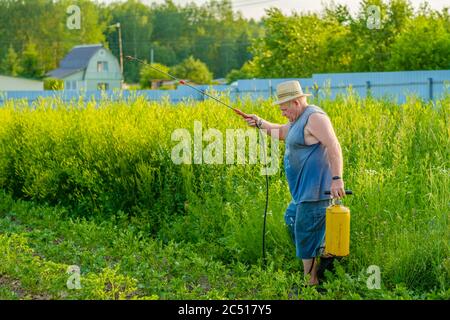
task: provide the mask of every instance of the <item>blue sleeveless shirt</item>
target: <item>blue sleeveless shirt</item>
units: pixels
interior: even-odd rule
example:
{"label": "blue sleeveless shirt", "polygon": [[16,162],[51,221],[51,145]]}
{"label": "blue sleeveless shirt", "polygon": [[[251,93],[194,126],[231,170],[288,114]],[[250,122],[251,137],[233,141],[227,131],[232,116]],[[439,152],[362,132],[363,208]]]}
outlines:
{"label": "blue sleeveless shirt", "polygon": [[304,111],[297,120],[291,123],[285,141],[284,167],[291,194],[295,204],[299,204],[303,202],[309,202],[329,199],[332,197],[323,193],[327,190],[330,190],[331,184],[331,169],[328,160],[326,148],[320,142],[312,145],[305,145],[304,136],[304,129],[311,114],[317,112],[327,115],[322,109],[313,105],[309,105]]}

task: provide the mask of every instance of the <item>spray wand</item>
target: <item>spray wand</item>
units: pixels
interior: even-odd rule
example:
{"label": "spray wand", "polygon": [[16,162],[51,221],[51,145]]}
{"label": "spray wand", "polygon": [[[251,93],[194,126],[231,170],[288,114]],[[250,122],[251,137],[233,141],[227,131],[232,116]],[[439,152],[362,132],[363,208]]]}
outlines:
{"label": "spray wand", "polygon": [[[187,81],[179,79],[167,72],[161,70],[142,60],[135,57],[130,56],[126,56],[126,58],[132,61],[135,61],[165,75],[183,85],[185,85],[198,92],[212,99],[228,108],[232,110],[239,115],[247,119],[252,117],[249,115],[236,108],[234,108],[215,97],[207,93],[203,90],[201,90],[187,83]],[[263,230],[262,241],[262,249],[263,265],[266,266],[266,256],[265,243],[266,227],[267,213],[269,197],[269,181],[267,169],[267,162],[265,150],[264,135],[263,137],[262,129],[257,123],[256,125],[259,130],[260,135],[264,150],[263,155],[264,155],[264,159],[266,174],[266,200],[264,214]]]}

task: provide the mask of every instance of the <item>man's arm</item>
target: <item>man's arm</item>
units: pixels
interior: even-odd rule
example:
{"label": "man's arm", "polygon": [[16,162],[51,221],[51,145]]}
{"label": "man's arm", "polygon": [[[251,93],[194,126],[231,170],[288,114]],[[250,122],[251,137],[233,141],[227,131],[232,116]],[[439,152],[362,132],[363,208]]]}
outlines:
{"label": "man's arm", "polygon": [[[251,115],[248,115],[244,118],[250,126],[256,126],[260,120],[260,124],[261,124],[260,128],[266,130],[268,135],[272,137],[277,138],[280,140],[285,140],[286,137],[289,129],[289,124],[277,124],[269,122],[253,114],[249,114]],[[278,137],[276,132],[276,131],[278,131]]]}
{"label": "man's arm", "polygon": [[261,119],[261,128],[267,130],[267,134],[271,136],[272,137],[276,137],[274,133],[277,129],[278,131],[278,139],[281,140],[285,140],[286,137],[289,129],[289,124],[277,124],[269,122],[265,120]]}
{"label": "man's arm", "polygon": [[331,194],[333,198],[341,198],[345,196],[344,183],[342,177],[343,173],[343,160],[341,147],[337,138],[330,120],[326,115],[319,113],[314,113],[309,117],[308,126],[309,133],[313,135],[321,143],[322,143],[327,150],[328,157],[331,169],[332,176],[338,176],[342,178],[340,180],[332,180],[331,189]]}

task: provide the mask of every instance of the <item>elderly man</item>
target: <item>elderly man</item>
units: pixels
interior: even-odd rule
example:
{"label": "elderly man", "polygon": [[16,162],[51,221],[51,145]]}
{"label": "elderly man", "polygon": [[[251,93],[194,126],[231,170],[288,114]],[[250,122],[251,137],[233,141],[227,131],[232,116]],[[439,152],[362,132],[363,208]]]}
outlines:
{"label": "elderly man", "polygon": [[325,190],[331,190],[331,198],[340,198],[345,196],[344,183],[342,178],[343,170],[343,161],[341,148],[329,118],[321,108],[308,104],[307,97],[311,94],[304,94],[298,81],[287,81],[278,85],[277,90],[278,101],[274,103],[279,106],[283,116],[289,119],[288,124],[277,124],[271,123],[255,115],[242,115],[249,125],[265,129],[270,136],[278,129],[279,139],[284,140],[286,145],[284,160],[284,165],[289,187],[292,197],[292,201],[285,213],[285,220],[295,243],[297,257],[302,258],[305,275],[310,274],[310,284],[315,285],[319,283],[319,278],[323,273],[323,269],[332,262],[332,258],[322,256],[319,268],[316,260],[322,253],[325,230],[325,217],[326,209],[331,203],[330,196],[325,195]]}

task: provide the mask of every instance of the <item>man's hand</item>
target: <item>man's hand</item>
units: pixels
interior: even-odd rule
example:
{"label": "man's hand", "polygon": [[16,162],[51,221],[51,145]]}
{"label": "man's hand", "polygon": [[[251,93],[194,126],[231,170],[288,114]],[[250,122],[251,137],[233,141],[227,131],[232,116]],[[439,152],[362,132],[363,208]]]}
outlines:
{"label": "man's hand", "polygon": [[344,183],[342,179],[337,179],[339,180],[332,180],[331,187],[331,194],[332,198],[339,199],[345,197],[345,194]]}
{"label": "man's hand", "polygon": [[247,114],[236,108],[234,108],[233,111],[239,115],[243,117],[243,118],[250,126],[255,127],[257,124],[261,119],[257,116],[253,114]]}
{"label": "man's hand", "polygon": [[249,125],[253,127],[257,126],[258,122],[262,121],[261,120],[259,117],[253,114],[249,114],[247,118],[244,118],[245,120],[248,124]]}

